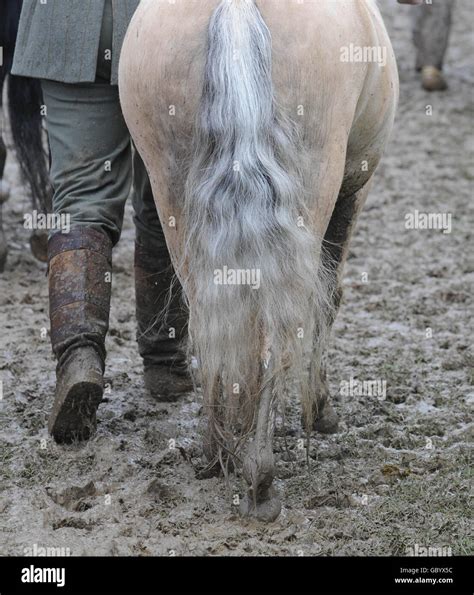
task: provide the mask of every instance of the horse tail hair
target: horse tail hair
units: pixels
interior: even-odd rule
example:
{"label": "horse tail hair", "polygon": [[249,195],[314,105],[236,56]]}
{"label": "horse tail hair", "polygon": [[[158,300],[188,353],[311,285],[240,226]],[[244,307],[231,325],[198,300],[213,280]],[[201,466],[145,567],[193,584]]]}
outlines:
{"label": "horse tail hair", "polygon": [[253,426],[262,388],[262,362],[271,358],[275,397],[283,397],[290,377],[299,380],[305,417],[311,417],[312,402],[305,356],[311,351],[314,331],[322,335],[329,298],[319,266],[321,243],[311,231],[299,163],[302,159],[296,128],[275,101],[272,77],[272,42],[270,32],[254,0],[223,0],[211,17],[202,95],[193,140],[193,152],[185,190],[185,215],[186,239],[182,280],[189,303],[191,348],[199,363],[205,406],[210,424],[210,438],[219,446],[236,453]]}
{"label": "horse tail hair", "polygon": [[42,97],[41,85],[39,80],[26,77],[10,75],[8,83],[8,108],[10,124],[14,147],[19,164],[22,178],[29,187],[31,192],[33,208],[38,208],[45,212],[50,212],[52,192],[48,170],[49,159],[44,149],[42,119],[41,113]]}

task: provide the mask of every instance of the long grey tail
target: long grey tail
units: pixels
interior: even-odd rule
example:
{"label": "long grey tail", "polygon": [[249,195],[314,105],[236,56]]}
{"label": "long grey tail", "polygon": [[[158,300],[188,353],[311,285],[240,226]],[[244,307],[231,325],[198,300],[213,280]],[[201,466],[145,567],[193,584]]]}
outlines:
{"label": "long grey tail", "polygon": [[[204,397],[215,441],[231,449],[251,429],[260,395],[262,359],[272,357],[277,397],[284,394],[287,375],[299,377],[306,384],[305,356],[310,350],[315,329],[325,326],[318,319],[327,299],[318,266],[321,243],[310,230],[300,169],[301,152],[295,128],[276,103],[272,79],[272,44],[270,32],[253,0],[223,0],[212,15],[208,36],[208,49],[200,109],[194,135],[194,151],[185,191],[185,218],[187,239],[185,258],[188,274],[184,281],[190,308],[190,336],[201,367]],[[302,401],[310,408],[309,386],[301,386]]]}

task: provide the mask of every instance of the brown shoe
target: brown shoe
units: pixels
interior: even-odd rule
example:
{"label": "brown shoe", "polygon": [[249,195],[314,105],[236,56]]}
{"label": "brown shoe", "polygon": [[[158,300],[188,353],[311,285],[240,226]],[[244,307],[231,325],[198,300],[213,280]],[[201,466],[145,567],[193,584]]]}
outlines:
{"label": "brown shoe", "polygon": [[96,428],[96,412],[103,395],[103,374],[105,362],[105,338],[108,327],[111,287],[111,260],[112,244],[106,235],[93,229],[77,227],[67,234],[59,233],[53,235],[48,242],[51,337],[53,351],[58,360],[56,373],[57,379],[54,404],[49,421],[49,430],[57,442],[64,443],[88,439]]}
{"label": "brown shoe", "polygon": [[167,401],[176,400],[182,394],[193,390],[193,384],[186,364],[184,351],[187,334],[188,315],[182,299],[182,289],[175,275],[168,252],[157,254],[155,249],[137,242],[135,246],[135,274],[137,337],[139,352],[143,359],[145,388],[158,400]]}
{"label": "brown shoe", "polygon": [[442,91],[447,89],[448,87],[447,83],[442,73],[439,69],[434,66],[424,66],[421,71],[422,85],[424,89],[431,92],[436,91]]}

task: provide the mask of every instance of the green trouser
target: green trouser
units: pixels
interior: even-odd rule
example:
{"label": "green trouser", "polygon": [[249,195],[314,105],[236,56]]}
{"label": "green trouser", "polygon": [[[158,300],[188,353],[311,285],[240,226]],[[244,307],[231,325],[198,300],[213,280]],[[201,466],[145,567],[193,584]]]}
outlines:
{"label": "green trouser", "polygon": [[143,163],[137,152],[132,152],[131,139],[123,117],[119,100],[118,87],[110,85],[111,61],[106,59],[106,50],[112,47],[112,8],[109,0],[105,7],[97,66],[97,77],[95,82],[90,84],[68,84],[42,79],[42,86],[47,113],[46,117],[51,151],[51,178],[54,190],[53,203],[53,213],[69,215],[71,227],[86,226],[106,233],[114,245],[118,242],[121,233],[125,203],[130,193],[133,181],[132,201],[138,243],[151,247],[157,258],[167,255],[165,239],[157,213],[149,180]]}
{"label": "green trouser", "polygon": [[112,42],[112,13],[110,0],[106,2],[100,42],[96,81],[92,83],[70,84],[42,79],[42,84],[51,154],[51,179],[54,191],[53,200],[53,213],[63,216],[68,216],[71,228],[82,227],[92,228],[107,235],[115,246],[121,235],[125,203],[131,190],[137,246],[135,253],[137,293],[137,313],[139,350],[145,362],[166,363],[174,360],[178,351],[178,339],[170,338],[167,331],[156,324],[151,328],[152,319],[143,312],[144,305],[156,315],[160,312],[169,289],[173,271],[162,228],[158,216],[147,172],[139,155],[132,147],[131,138],[123,117],[119,100],[118,87],[110,84],[111,62],[105,59],[106,53]]}
{"label": "green trouser", "polygon": [[413,11],[414,15],[414,23],[413,34],[415,46],[417,50],[416,61],[416,67],[418,70],[425,66],[434,66],[440,70],[442,69],[444,58],[448,44],[454,0],[436,0],[431,4],[424,4],[414,7]]}

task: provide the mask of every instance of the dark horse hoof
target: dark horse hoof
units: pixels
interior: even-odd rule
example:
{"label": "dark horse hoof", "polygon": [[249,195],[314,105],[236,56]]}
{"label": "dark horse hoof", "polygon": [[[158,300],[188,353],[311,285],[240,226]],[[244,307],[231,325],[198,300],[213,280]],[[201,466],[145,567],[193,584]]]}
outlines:
{"label": "dark horse hoof", "polygon": [[0,273],[3,273],[5,269],[7,259],[7,255],[8,253],[5,247],[2,244],[0,239]]}
{"label": "dark horse hoof", "polygon": [[242,517],[254,518],[262,522],[272,522],[278,517],[281,511],[281,503],[272,486],[267,491],[264,498],[260,497],[259,501],[255,502],[250,489],[245,498],[241,501],[239,511]]}
{"label": "dark horse hoof", "polygon": [[5,269],[6,261],[7,261],[8,249],[6,241],[5,236],[2,229],[0,227],[0,273],[3,273]]}
{"label": "dark horse hoof", "polygon": [[339,424],[339,417],[335,411],[333,407],[329,401],[326,401],[321,412],[315,419],[313,425],[314,430],[324,434],[332,434],[337,433]]}

